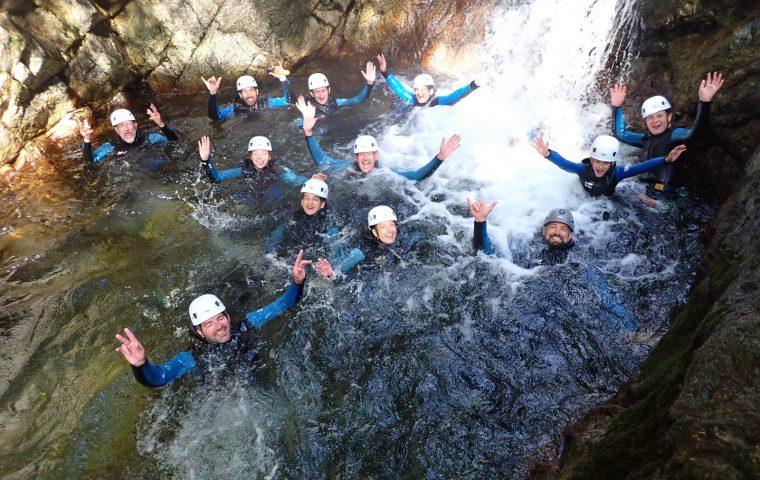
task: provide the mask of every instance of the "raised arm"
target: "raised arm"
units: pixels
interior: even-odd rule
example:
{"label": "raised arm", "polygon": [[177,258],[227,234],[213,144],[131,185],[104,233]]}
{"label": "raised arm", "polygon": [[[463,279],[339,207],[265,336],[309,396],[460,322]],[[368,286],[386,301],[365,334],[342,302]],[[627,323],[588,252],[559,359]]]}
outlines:
{"label": "raised arm", "polygon": [[377,56],[379,66],[381,73],[385,78],[390,88],[401,100],[410,105],[414,105],[414,96],[413,92],[407,89],[388,69],[386,59],[382,53]]}
{"label": "raised arm", "polygon": [[432,160],[422,167],[416,170],[405,170],[391,169],[396,173],[412,181],[420,181],[430,176],[442,165],[443,161],[456,151],[459,147],[461,143],[461,136],[456,134],[448,139],[442,139],[438,154]]}
{"label": "raised arm", "polygon": [[303,115],[303,127],[306,138],[309,151],[313,160],[317,165],[324,166],[329,166],[339,168],[346,168],[351,165],[354,161],[337,160],[325,154],[322,150],[317,139],[314,135],[313,128],[316,122],[316,109],[310,102],[306,102],[303,96],[300,96],[296,104],[296,106]]}
{"label": "raised arm", "polygon": [[546,158],[563,170],[571,173],[580,174],[583,169],[583,165],[580,163],[576,163],[568,161],[555,151],[551,151],[548,147],[548,144],[541,138],[537,136],[532,143],[533,146],[539,154]]}
{"label": "raised arm", "polygon": [[339,98],[335,100],[339,107],[355,105],[364,101],[371,92],[376,76],[376,70],[374,64],[371,62],[367,62],[365,71],[361,72],[366,82],[359,94],[357,96],[346,99]]}
{"label": "raised arm", "polygon": [[216,183],[230,179],[239,178],[243,176],[243,172],[242,168],[236,168],[220,171],[217,170],[211,159],[211,144],[209,136],[203,136],[198,143],[199,153],[203,166],[204,170],[212,181]]}
{"label": "raised arm", "polygon": [[473,91],[479,87],[479,86],[474,79],[473,81],[466,85],[462,87],[447,95],[438,97],[438,104],[443,105],[452,105],[456,103],[468,95]]}
{"label": "raised arm", "polygon": [[144,348],[137,338],[129,329],[125,327],[124,331],[125,335],[116,334],[116,338],[122,345],[115,350],[125,358],[132,368],[133,373],[137,381],[146,387],[159,387],[165,385],[178,378],[196,366],[195,360],[189,352],[181,352],[164,364],[155,365],[150,363],[147,359]]}
{"label": "raised arm", "polygon": [[303,291],[303,286],[306,276],[306,267],[313,262],[309,260],[303,260],[303,250],[300,250],[293,268],[293,280],[291,284],[284,294],[276,300],[267,306],[252,312],[246,313],[246,319],[250,325],[256,328],[261,328],[267,323],[280,315],[299,301]]}
{"label": "raised arm", "polygon": [[495,253],[495,248],[491,243],[487,231],[487,217],[495,207],[498,202],[495,201],[490,204],[486,204],[483,200],[479,199],[473,202],[467,197],[467,201],[474,220],[473,246],[476,250],[483,250],[487,255],[491,255]]}
{"label": "raised arm", "polygon": [[290,98],[289,93],[291,85],[286,75],[277,72],[285,72],[285,70],[281,64],[278,64],[279,68],[269,73],[279,80],[283,95],[282,97],[270,98],[267,99],[268,106],[273,109],[286,108],[290,107]]}
{"label": "raised arm", "polygon": [[699,89],[699,100],[695,119],[691,129],[678,128],[673,132],[672,139],[675,142],[681,142],[688,143],[703,133],[705,126],[709,123],[709,119],[711,111],[711,103],[714,96],[722,86],[724,82],[722,75],[717,72],[707,74],[706,78],[701,81]]}
{"label": "raised arm", "polygon": [[686,145],[678,145],[670,151],[666,157],[656,157],[634,165],[623,167],[620,166],[616,167],[616,174],[619,179],[623,179],[639,175],[659,167],[667,163],[671,163],[677,160],[686,149]]}
{"label": "raised arm", "polygon": [[627,130],[626,128],[622,106],[626,97],[627,89],[624,83],[619,83],[610,88],[610,99],[613,110],[613,116],[612,120],[613,130],[613,135],[619,140],[627,144],[641,148],[643,144],[644,134]]}

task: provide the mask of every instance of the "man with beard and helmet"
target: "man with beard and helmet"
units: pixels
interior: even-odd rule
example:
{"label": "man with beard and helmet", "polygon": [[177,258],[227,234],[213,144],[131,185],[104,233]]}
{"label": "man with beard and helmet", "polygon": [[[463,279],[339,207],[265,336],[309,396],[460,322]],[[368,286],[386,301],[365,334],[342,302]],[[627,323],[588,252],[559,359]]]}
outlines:
{"label": "man with beard and helmet", "polygon": [[93,129],[87,120],[79,122],[79,130],[83,138],[82,151],[85,162],[99,165],[109,154],[123,155],[144,145],[169,142],[178,140],[178,136],[170,126],[164,122],[155,105],[151,104],[147,112],[149,117],[161,130],[163,134],[152,133],[146,134],[143,130],[138,128],[137,122],[133,114],[128,109],[118,109],[112,112],[110,116],[111,123],[118,137],[103,144],[93,151],[92,142]]}
{"label": "man with beard and helmet", "polygon": [[[340,160],[330,157],[323,152],[315,135],[313,129],[317,120],[314,106],[300,97],[297,103],[297,108],[303,113],[303,127],[310,153],[315,163],[320,166],[338,169],[346,169],[350,168],[356,173],[366,175],[378,168],[379,152],[379,146],[377,140],[372,135],[359,135],[354,143],[354,160]],[[390,169],[396,174],[413,181],[420,181],[430,176],[442,165],[444,160],[456,151],[460,147],[461,138],[457,133],[448,139],[442,139],[438,153],[426,164],[416,170]]]}
{"label": "man with beard and helmet", "polygon": [[244,322],[233,322],[224,305],[215,295],[205,294],[196,298],[189,306],[189,330],[192,340],[189,350],[181,352],[164,364],[153,364],[147,358],[145,349],[137,338],[128,328],[124,329],[124,336],[117,334],[116,339],[122,344],[115,350],[122,354],[130,365],[137,381],[146,387],[159,387],[167,384],[196,368],[205,373],[225,365],[236,356],[242,355],[248,359],[256,352],[251,352],[252,336],[246,333],[250,328],[259,329],[294,305],[300,300],[306,275],[306,266],[313,262],[303,259],[303,251],[300,251],[293,267],[293,280],[286,292],[272,303],[260,309],[247,313]]}
{"label": "man with beard and helmet", "polygon": [[[641,113],[646,129],[645,133],[634,132],[627,129],[622,106],[625,100],[627,91],[625,84],[617,84],[610,88],[610,97],[613,110],[613,130],[615,137],[624,143],[644,149],[646,159],[664,156],[676,145],[692,143],[702,132],[709,121],[712,100],[725,82],[720,72],[706,74],[698,89],[698,103],[693,128],[673,127],[671,105],[664,96],[652,96],[642,103]],[[654,170],[641,179],[648,184],[648,194],[653,195],[670,191],[674,180],[674,164],[666,164]],[[654,205],[653,200],[645,195],[636,197],[650,205]]]}
{"label": "man with beard and helmet", "polygon": [[208,106],[208,117],[213,120],[224,121],[238,114],[255,113],[267,110],[288,108],[290,104],[290,98],[289,94],[290,84],[283,68],[279,66],[269,73],[279,80],[283,93],[283,97],[269,98],[260,96],[258,84],[252,75],[243,75],[236,80],[236,87],[238,95],[234,102],[219,108],[218,101],[218,93],[221,83],[222,77],[201,78],[209,91]]}
{"label": "man with beard and helmet", "polygon": [[[574,245],[573,236],[575,225],[572,213],[567,209],[558,208],[550,211],[544,220],[541,234],[544,244],[549,248],[542,248],[540,252],[527,252],[513,251],[513,262],[527,269],[537,265],[552,265],[564,263],[570,250]],[[487,203],[479,199],[473,203],[468,197],[467,201],[474,220],[473,246],[476,250],[480,250],[489,255],[494,254],[496,250],[490,240],[487,230],[487,218],[498,202]],[[523,257],[535,257],[526,262],[521,261]]]}
{"label": "man with beard and helmet", "polygon": [[392,91],[403,101],[405,105],[412,107],[430,107],[440,105],[453,105],[479,87],[478,81],[474,80],[462,87],[447,95],[441,96],[436,95],[436,89],[434,79],[428,74],[421,74],[416,77],[413,82],[413,90],[410,90],[393,75],[388,68],[386,60],[382,53],[377,56],[381,73],[385,78]]}

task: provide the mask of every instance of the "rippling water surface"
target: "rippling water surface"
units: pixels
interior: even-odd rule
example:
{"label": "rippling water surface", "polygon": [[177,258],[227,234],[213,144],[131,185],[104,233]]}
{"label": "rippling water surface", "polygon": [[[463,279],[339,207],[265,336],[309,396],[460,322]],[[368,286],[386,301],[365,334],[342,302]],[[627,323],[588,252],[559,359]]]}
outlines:
{"label": "rippling water surface", "polygon": [[[425,245],[403,263],[354,271],[336,283],[312,276],[301,304],[261,331],[260,362],[224,375],[187,376],[160,391],[136,385],[112,335],[127,325],[138,334],[153,361],[164,361],[186,346],[185,316],[188,303],[200,292],[217,292],[235,316],[268,303],[284,290],[295,251],[265,255],[262,242],[297,205],[298,191],[282,187],[280,199],[265,199],[243,179],[211,185],[199,170],[195,143],[203,133],[212,136],[218,168],[238,167],[251,135],[269,135],[278,161],[305,175],[315,172],[293,110],[272,112],[257,120],[241,116],[219,125],[205,118],[206,96],[137,98],[138,111],[154,99],[183,139],[174,147],[146,150],[127,160],[111,159],[99,167],[82,166],[75,141],[10,180],[1,193],[0,322],[0,473],[7,478],[49,477],[236,478],[520,478],[532,461],[557,455],[563,427],[615,391],[628,378],[666,328],[669,313],[684,302],[701,254],[698,236],[711,211],[697,196],[686,192],[652,210],[632,199],[644,186],[627,180],[613,200],[587,198],[577,181],[538,156],[528,144],[528,134],[539,128],[566,157],[580,160],[593,137],[607,129],[605,99],[590,86],[611,52],[605,47],[612,17],[629,6],[606,1],[587,6],[540,0],[495,13],[481,73],[490,83],[454,107],[403,113],[381,80],[369,100],[323,123],[322,148],[337,158],[350,158],[351,142],[359,132],[379,137],[382,165],[415,167],[432,158],[442,137],[461,132],[464,144],[432,178],[416,185],[387,173],[361,179],[338,173],[330,177],[330,206],[349,238],[363,230],[368,208],[383,202],[399,212],[402,238],[423,237]],[[577,244],[564,264],[534,267],[524,260],[542,249],[537,233],[545,213],[557,206],[571,207],[576,217]],[[482,197],[500,202],[489,219],[489,231],[500,252],[494,256],[475,255],[471,248],[472,224],[465,198]],[[300,91],[310,70],[323,69],[333,80],[333,94],[352,97],[360,89],[359,60],[312,65],[292,80]],[[436,73],[443,90],[470,79]],[[418,68],[392,64],[399,77],[410,82]],[[560,10],[567,22],[551,22]]]}

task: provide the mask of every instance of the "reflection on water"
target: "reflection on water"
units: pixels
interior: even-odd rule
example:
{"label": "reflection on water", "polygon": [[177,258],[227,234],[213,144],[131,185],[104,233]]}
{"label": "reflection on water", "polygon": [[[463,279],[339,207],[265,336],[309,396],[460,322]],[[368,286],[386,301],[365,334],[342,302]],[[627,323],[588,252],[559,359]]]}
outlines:
{"label": "reflection on water", "polygon": [[[298,191],[280,185],[281,197],[262,202],[260,190],[244,179],[211,186],[198,168],[197,138],[211,134],[218,168],[238,167],[250,136],[264,134],[272,140],[277,161],[306,176],[315,172],[292,110],[271,112],[257,121],[240,115],[221,125],[205,119],[205,96],[157,98],[159,106],[183,139],[167,149],[147,149],[128,161],[108,160],[99,167],[81,166],[77,144],[44,160],[34,174],[18,174],[2,192],[0,348],[0,473],[9,478],[43,477],[240,478],[339,478],[407,476],[413,478],[518,478],[532,459],[558,453],[562,427],[613,392],[629,377],[667,326],[669,311],[684,302],[701,253],[697,235],[712,212],[699,198],[685,194],[652,210],[630,199],[643,187],[633,181],[622,185],[616,199],[588,199],[573,179],[535,155],[524,136],[537,122],[514,112],[551,112],[551,99],[535,100],[528,110],[519,85],[484,87],[454,108],[438,108],[408,116],[398,111],[392,96],[381,82],[368,101],[324,122],[321,146],[335,158],[351,158],[351,140],[360,132],[379,136],[382,165],[419,167],[436,153],[441,137],[461,132],[465,143],[431,179],[415,185],[386,172],[362,180],[346,173],[330,172],[330,208],[343,225],[349,243],[364,231],[368,208],[383,202],[399,214],[401,237],[423,236],[425,244],[406,260],[372,268],[365,265],[334,283],[311,275],[302,304],[262,331],[260,364],[251,367],[252,375],[189,376],[157,392],[137,385],[115,349],[114,333],[127,325],[140,336],[152,361],[164,361],[186,346],[185,318],[187,305],[199,292],[216,292],[235,316],[268,303],[283,291],[295,252],[265,255],[263,243],[297,205]],[[564,264],[538,267],[514,261],[542,248],[535,235],[546,212],[558,205],[573,209],[578,227],[576,245]],[[568,101],[544,125],[557,148],[578,149],[607,114],[598,103],[574,107],[572,127],[566,131]],[[464,199],[477,196],[500,201],[488,224],[500,254],[493,257],[472,254],[472,222]],[[360,90],[359,61],[321,65],[339,96],[351,96]],[[394,64],[398,76],[410,80],[418,70]],[[444,87],[462,82],[440,77]],[[292,79],[298,91],[305,76]]]}

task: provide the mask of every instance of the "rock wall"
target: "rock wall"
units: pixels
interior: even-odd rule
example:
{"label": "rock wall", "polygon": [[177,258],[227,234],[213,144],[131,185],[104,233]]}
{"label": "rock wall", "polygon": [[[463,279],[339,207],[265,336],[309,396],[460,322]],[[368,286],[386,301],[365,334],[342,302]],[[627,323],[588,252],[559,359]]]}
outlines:
{"label": "rock wall", "polygon": [[447,2],[395,0],[305,0],[299,1],[225,0],[6,0],[0,8],[0,165],[14,161],[17,168],[40,151],[39,142],[66,113],[85,105],[97,107],[109,103],[118,92],[144,78],[154,91],[202,91],[201,75],[216,74],[233,78],[245,72],[263,77],[265,67],[280,61],[292,68],[311,59],[366,53],[370,59],[382,49],[394,59],[424,60],[443,47],[448,53],[464,57],[461,38],[482,39],[492,0]]}
{"label": "rock wall", "polygon": [[674,316],[671,327],[636,375],[615,397],[566,430],[566,448],[559,470],[541,465],[532,472],[532,478],[595,479],[760,479],[760,194],[760,2],[741,0],[641,0],[640,5],[642,51],[628,81],[638,95],[627,100],[631,109],[649,95],[664,92],[675,102],[677,118],[693,114],[698,80],[706,71],[722,71],[728,79],[713,105],[714,145],[692,149],[688,168],[691,186],[704,186],[719,200],[726,198],[705,238],[708,248],[700,278],[684,308]]}

